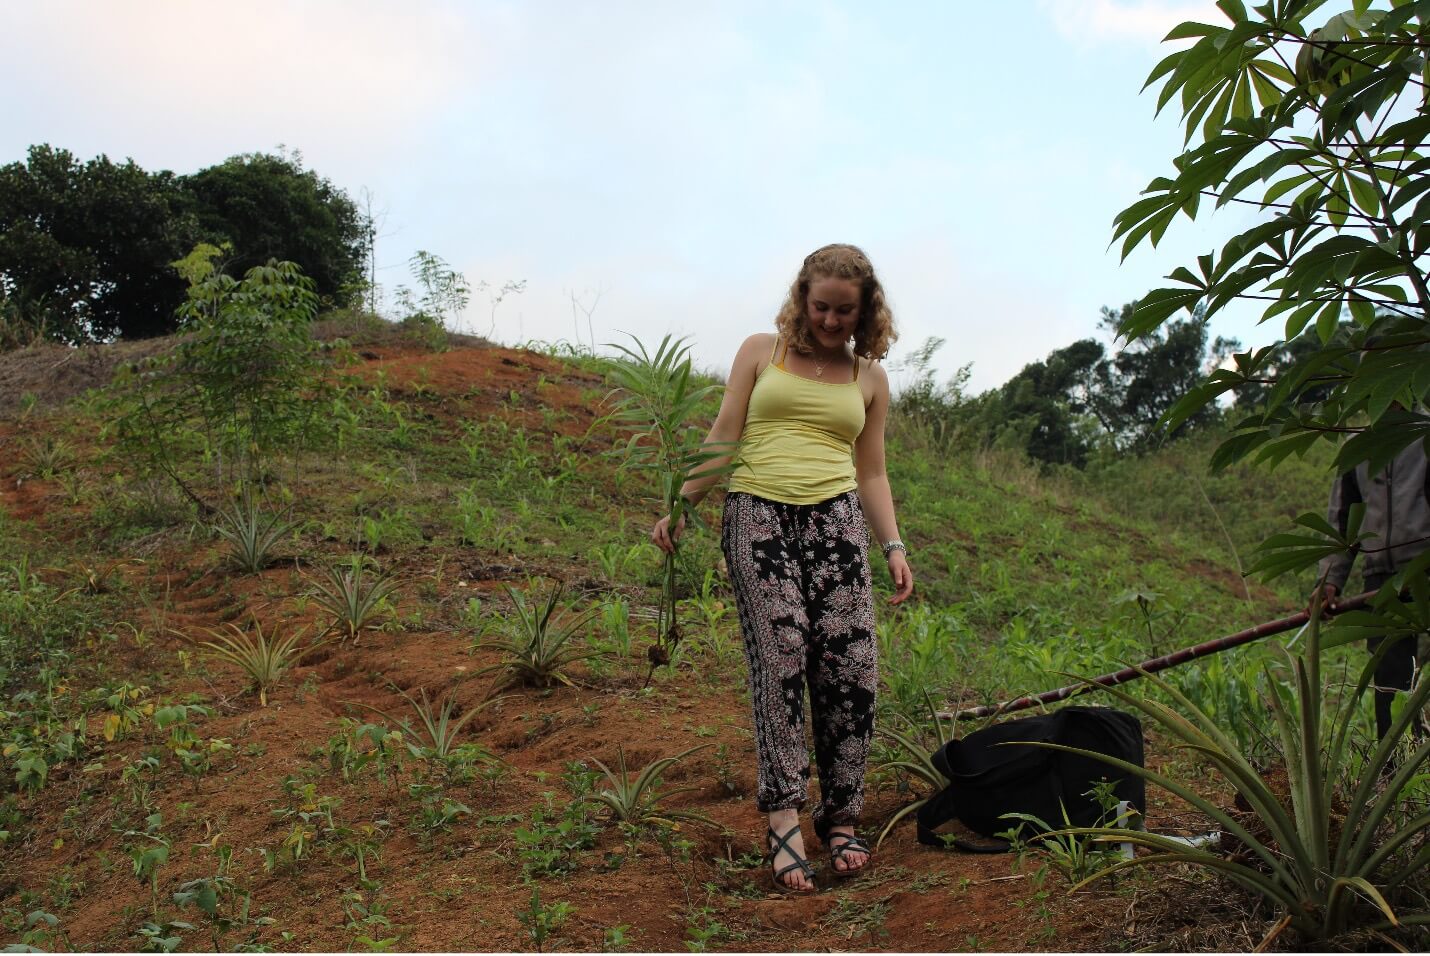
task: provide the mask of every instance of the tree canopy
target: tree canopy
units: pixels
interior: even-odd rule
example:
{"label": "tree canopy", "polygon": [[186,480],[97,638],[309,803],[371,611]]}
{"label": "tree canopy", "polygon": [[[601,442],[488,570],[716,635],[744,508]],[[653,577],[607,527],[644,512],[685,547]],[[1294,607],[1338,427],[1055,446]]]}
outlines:
{"label": "tree canopy", "polygon": [[0,166],[0,296],[8,322],[15,317],[53,339],[70,342],[147,337],[174,331],[187,286],[172,265],[200,242],[230,245],[233,257],[226,267],[239,275],[271,259],[294,261],[314,280],[317,294],[339,305],[349,298],[361,276],[362,219],[345,192],[303,167],[296,157],[249,153],[184,178],[167,171],[147,172],[131,160],[119,164],[102,155],[83,163],[66,150],[40,144],[29,149],[26,161]]}
{"label": "tree canopy", "polygon": [[70,342],[119,336],[141,337],[170,331],[176,324],[174,310],[184,299],[186,284],[168,263],[184,255],[200,235],[185,192],[171,173],[148,174],[130,160],[118,165],[104,156],[83,163],[67,151],[42,145],[30,148],[27,162],[0,166],[0,291],[34,324],[45,324],[48,336]]}
{"label": "tree canopy", "polygon": [[1275,0],[1249,10],[1240,0],[1220,0],[1226,23],[1183,22],[1167,39],[1192,44],[1163,58],[1146,82],[1160,85],[1158,109],[1176,101],[1181,108],[1186,148],[1173,162],[1173,173],[1150,181],[1142,198],[1117,215],[1114,233],[1125,255],[1146,241],[1156,245],[1180,213],[1194,219],[1212,203],[1260,209],[1261,219],[1214,250],[1169,273],[1173,284],[1150,292],[1120,327],[1124,335],[1139,338],[1184,309],[1203,308],[1209,318],[1236,301],[1262,303],[1262,321],[1283,321],[1286,340],[1314,334],[1291,351],[1279,344],[1242,352],[1182,398],[1165,419],[1173,427],[1228,392],[1264,395],[1258,411],[1243,418],[1212,461],[1219,467],[1247,455],[1272,463],[1324,441],[1337,444],[1337,470],[1368,461],[1374,471],[1430,430],[1425,401],[1430,384],[1430,289],[1423,261],[1430,248],[1430,158],[1423,153],[1430,122],[1425,50],[1430,44],[1430,3],[1396,0],[1383,4],[1359,0],[1327,17],[1327,0]]}

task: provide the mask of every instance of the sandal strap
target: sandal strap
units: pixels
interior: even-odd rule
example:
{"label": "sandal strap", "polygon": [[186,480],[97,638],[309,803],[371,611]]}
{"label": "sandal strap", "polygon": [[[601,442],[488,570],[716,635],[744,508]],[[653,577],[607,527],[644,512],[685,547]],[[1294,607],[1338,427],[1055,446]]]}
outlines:
{"label": "sandal strap", "polygon": [[838,837],[843,837],[843,842],[837,843],[830,842],[830,853],[841,854],[847,851],[855,851],[869,854],[873,852],[868,844],[861,838],[855,835],[837,834],[831,834],[830,841]]}
{"label": "sandal strap", "polygon": [[812,881],[815,877],[814,870],[808,860],[790,846],[789,841],[801,830],[797,823],[782,838],[771,828],[767,828],[767,844],[770,848],[768,858],[771,865],[781,850],[787,852],[794,862],[775,872],[774,878],[778,883],[783,875],[797,869]]}
{"label": "sandal strap", "polygon": [[829,850],[831,858],[837,860],[843,860],[847,863],[851,862],[845,855],[852,852],[864,854],[866,859],[855,870],[862,869],[872,856],[872,850],[864,840],[857,836],[844,834],[831,834],[829,839],[843,838],[842,842],[837,843],[829,842]]}

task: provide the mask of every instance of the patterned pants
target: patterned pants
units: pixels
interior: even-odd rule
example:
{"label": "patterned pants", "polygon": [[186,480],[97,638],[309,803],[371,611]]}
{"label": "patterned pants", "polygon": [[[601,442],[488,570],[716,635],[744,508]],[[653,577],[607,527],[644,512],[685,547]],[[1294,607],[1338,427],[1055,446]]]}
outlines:
{"label": "patterned pants", "polygon": [[868,531],[857,495],[852,491],[814,505],[789,505],[734,491],[726,497],[721,539],[734,589],[745,642],[758,758],[757,807],[763,812],[804,806],[808,795],[809,761],[805,740],[803,698],[808,683],[821,800],[813,812],[817,832],[823,834],[830,825],[856,824],[864,804],[864,776],[873,729],[877,678],[877,651],[870,570],[867,557]]}

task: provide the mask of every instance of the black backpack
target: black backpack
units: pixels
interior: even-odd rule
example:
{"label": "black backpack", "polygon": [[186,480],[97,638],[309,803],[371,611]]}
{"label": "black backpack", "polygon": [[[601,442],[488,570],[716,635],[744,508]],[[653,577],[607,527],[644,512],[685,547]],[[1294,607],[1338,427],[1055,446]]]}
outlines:
{"label": "black backpack", "polygon": [[[945,842],[934,829],[955,817],[973,831],[988,838],[1017,827],[1020,821],[1001,818],[1004,813],[1025,813],[1043,820],[1053,828],[1094,826],[1103,820],[1104,810],[1087,794],[1097,782],[1113,780],[1117,797],[1145,814],[1145,786],[1142,778],[1094,758],[1013,742],[1028,741],[1055,743],[1113,756],[1138,766],[1143,765],[1144,749],[1140,722],[1130,714],[1107,708],[1069,706],[1050,714],[1000,723],[948,743],[933,756],[933,765],[951,781],[948,787],[928,800],[918,813],[918,840],[925,845],[944,846]],[[955,840],[954,845],[972,851],[1003,852],[1008,845],[982,846]]]}

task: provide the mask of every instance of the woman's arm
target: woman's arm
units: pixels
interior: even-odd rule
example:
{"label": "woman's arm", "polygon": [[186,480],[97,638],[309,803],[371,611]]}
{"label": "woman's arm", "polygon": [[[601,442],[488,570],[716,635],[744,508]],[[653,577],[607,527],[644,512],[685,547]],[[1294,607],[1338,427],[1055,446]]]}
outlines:
{"label": "woman's arm", "polygon": [[[737,351],[724,391],[720,408],[703,446],[720,445],[728,448],[742,437],[750,396],[761,364],[772,348],[773,338],[772,334],[763,333],[749,336]],[[728,453],[704,463],[702,469],[712,473],[686,480],[679,493],[697,506],[721,476],[718,470],[731,459]],[[664,551],[672,551],[684,525],[683,516],[674,529],[670,529],[669,514],[658,520],[651,534],[652,541]]]}
{"label": "woman's arm", "polygon": [[[891,489],[886,472],[884,435],[890,396],[887,374],[880,364],[871,362],[866,372],[873,387],[874,395],[866,410],[865,426],[855,444],[856,477],[860,501],[875,538],[881,549],[883,544],[900,538],[894,508]],[[911,594],[914,586],[913,575],[905,553],[895,549],[889,553],[887,560],[896,591],[890,603],[899,604]]]}

